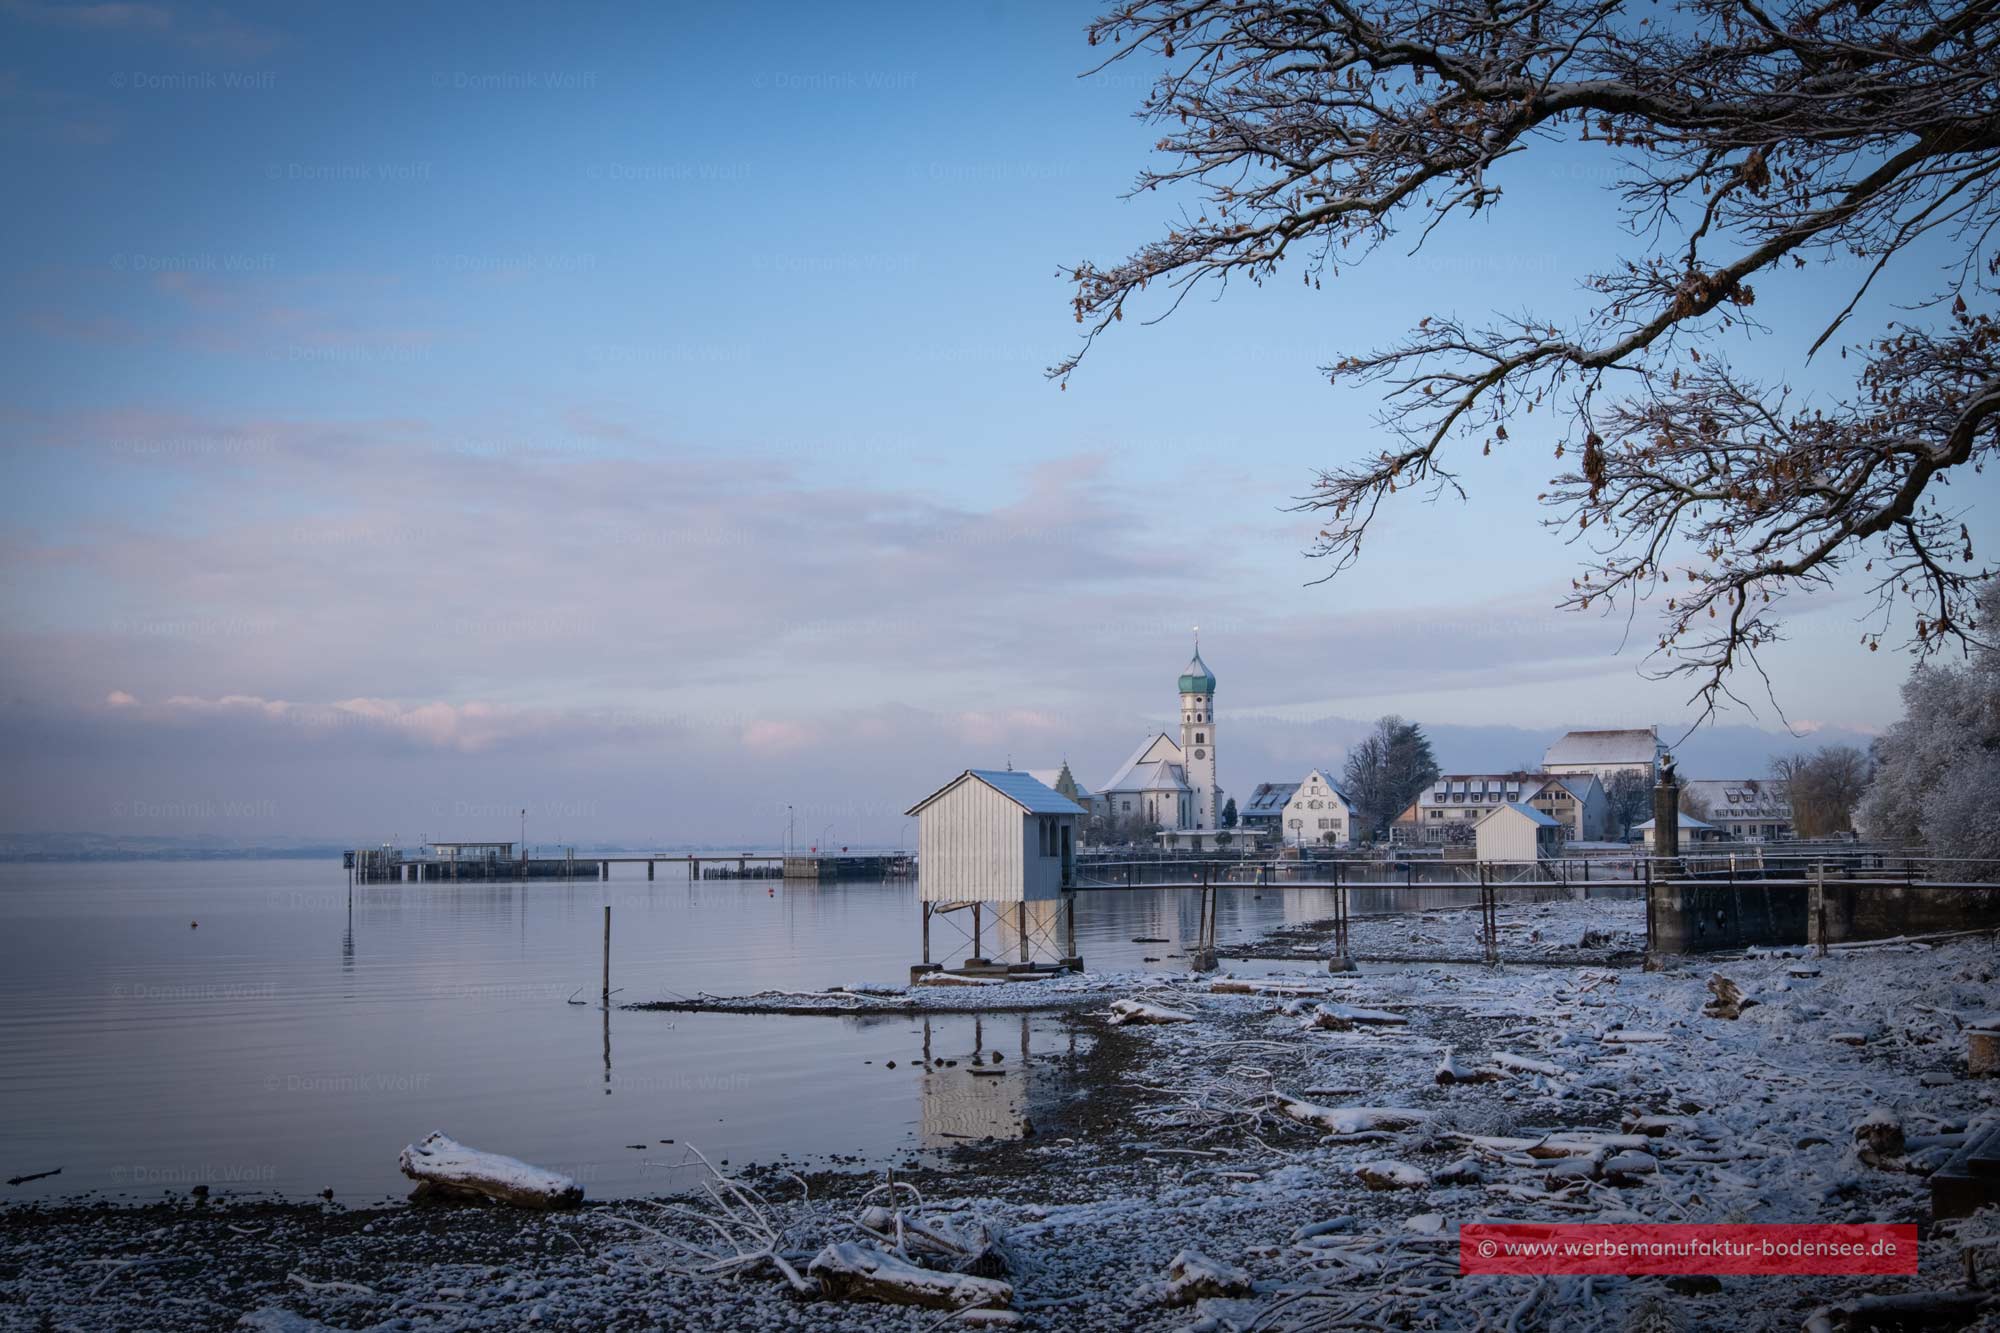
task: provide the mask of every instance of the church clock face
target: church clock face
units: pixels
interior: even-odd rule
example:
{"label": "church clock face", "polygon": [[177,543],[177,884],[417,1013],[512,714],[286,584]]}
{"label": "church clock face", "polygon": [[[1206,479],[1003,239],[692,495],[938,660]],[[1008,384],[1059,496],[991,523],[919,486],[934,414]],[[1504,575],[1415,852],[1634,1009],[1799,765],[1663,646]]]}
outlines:
{"label": "church clock face", "polygon": [[1193,750],[1193,757],[1197,760],[1205,759],[1205,752],[1203,748],[1198,747]]}

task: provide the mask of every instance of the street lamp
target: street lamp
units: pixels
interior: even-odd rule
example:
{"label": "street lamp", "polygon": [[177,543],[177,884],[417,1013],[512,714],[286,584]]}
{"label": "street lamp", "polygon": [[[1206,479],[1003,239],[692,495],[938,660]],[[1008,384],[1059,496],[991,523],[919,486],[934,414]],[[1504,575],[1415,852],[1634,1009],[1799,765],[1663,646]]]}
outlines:
{"label": "street lamp", "polygon": [[830,821],[823,829],[818,843],[819,847],[824,848],[829,847],[828,835],[833,824]]}
{"label": "street lamp", "polygon": [[793,822],[794,824],[793,805],[787,804],[787,820],[785,850],[788,856],[792,854],[794,846]]}

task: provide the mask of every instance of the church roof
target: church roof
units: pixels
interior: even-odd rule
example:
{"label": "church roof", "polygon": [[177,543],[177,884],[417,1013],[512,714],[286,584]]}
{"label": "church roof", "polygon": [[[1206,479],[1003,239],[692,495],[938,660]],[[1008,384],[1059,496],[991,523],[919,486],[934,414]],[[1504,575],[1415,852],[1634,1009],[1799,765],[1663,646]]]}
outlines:
{"label": "church roof", "polygon": [[1216,687],[1216,678],[1202,660],[1197,649],[1194,656],[1179,678],[1179,691],[1184,694],[1191,693],[1213,694]]}
{"label": "church roof", "polygon": [[1127,781],[1142,764],[1164,760],[1178,764],[1182,757],[1179,744],[1162,731],[1143,742],[1109,780],[1100,787],[1101,792],[1142,789],[1135,781]]}
{"label": "church roof", "polygon": [[1544,757],[1544,767],[1562,764],[1626,764],[1641,766],[1654,764],[1662,747],[1655,729],[1571,730],[1548,748]]}

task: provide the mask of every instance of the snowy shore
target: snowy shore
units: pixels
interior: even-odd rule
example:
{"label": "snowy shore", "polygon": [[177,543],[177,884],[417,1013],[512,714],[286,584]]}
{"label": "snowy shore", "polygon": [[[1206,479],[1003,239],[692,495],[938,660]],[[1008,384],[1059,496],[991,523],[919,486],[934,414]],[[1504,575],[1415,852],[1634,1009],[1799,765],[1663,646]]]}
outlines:
{"label": "snowy shore", "polygon": [[[884,1252],[885,1202],[900,1208],[899,1234],[996,1235],[987,1281],[1005,1284],[1006,1308],[964,1318],[1063,1329],[1802,1327],[1817,1308],[1886,1293],[1949,1290],[1965,1281],[1968,1250],[1988,1287],[2000,1218],[1930,1226],[1927,1179],[1968,1129],[1994,1116],[2000,1082],[1965,1077],[1963,1030],[2000,1010],[1993,940],[1983,937],[1798,954],[1681,961],[1662,973],[1588,965],[1386,963],[1336,975],[1306,968],[1239,978],[1135,976],[950,989],[954,1004],[1004,1003],[1021,988],[1073,983],[1099,1036],[1079,1073],[1089,1094],[1037,1109],[1034,1136],[970,1146],[885,1194],[880,1174],[745,1172],[757,1203],[624,1201],[547,1214],[472,1207],[348,1210],[299,1204],[16,1207],[0,1211],[0,1326],[75,1328],[316,1328],[451,1331],[488,1327],[914,1329],[959,1325],[947,1311],[797,1295],[824,1252]],[[1455,1227],[1485,1221],[1914,1221],[1925,1225],[1919,1278],[1460,1278]],[[1632,935],[1639,904],[1591,902],[1516,909],[1507,920],[1552,954]],[[704,1276],[689,1247],[726,1254],[753,1232],[786,1264],[756,1258]],[[1116,1000],[1170,1019],[1111,1025]],[[1413,918],[1383,931],[1448,931],[1458,922]]]}

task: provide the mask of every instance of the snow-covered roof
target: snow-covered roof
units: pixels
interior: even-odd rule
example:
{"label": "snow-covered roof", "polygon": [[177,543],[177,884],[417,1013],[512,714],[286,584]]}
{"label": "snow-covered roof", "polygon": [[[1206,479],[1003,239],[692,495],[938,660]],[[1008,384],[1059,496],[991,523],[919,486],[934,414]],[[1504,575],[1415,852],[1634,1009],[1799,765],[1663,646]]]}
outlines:
{"label": "snow-covered roof", "polygon": [[1655,761],[1660,745],[1656,731],[1650,728],[1645,729],[1571,730],[1549,747],[1544,756],[1544,765],[1569,764],[1612,764],[1649,765]]}
{"label": "snow-covered roof", "polygon": [[[1682,811],[1679,816],[1678,822],[1680,829],[1712,829],[1716,826]],[[1655,824],[1655,820],[1650,818],[1633,826],[1635,831],[1644,831],[1652,829]]]}
{"label": "snow-covered roof", "polygon": [[1117,790],[1147,792],[1192,790],[1186,781],[1184,769],[1180,764],[1162,760],[1141,765],[1131,770],[1130,778]]}
{"label": "snow-covered roof", "polygon": [[1544,812],[1518,802],[1510,802],[1494,808],[1477,822],[1481,824],[1504,811],[1513,811],[1525,816],[1538,826],[1562,828],[1561,823]]}
{"label": "snow-covered roof", "polygon": [[1740,779],[1692,779],[1683,781],[1683,790],[1697,796],[1709,809],[1711,818],[1744,818],[1789,819],[1792,813],[1785,785],[1772,779]]}
{"label": "snow-covered roof", "polygon": [[1239,814],[1274,814],[1281,810],[1301,784],[1294,783],[1261,783],[1254,790],[1247,803],[1239,808]]}
{"label": "snow-covered roof", "polygon": [[1161,732],[1143,742],[1108,781],[1098,789],[1104,793],[1144,789],[1134,783],[1126,781],[1141,764],[1149,762],[1148,757],[1165,741],[1165,747],[1155,758],[1169,758],[1174,762],[1179,762],[1181,758],[1180,746],[1169,735]]}
{"label": "snow-covered roof", "polygon": [[1553,780],[1580,801],[1587,799],[1589,789],[1594,785],[1602,787],[1595,773],[1583,774],[1557,775]]}
{"label": "snow-covered roof", "polygon": [[[1053,769],[1042,769],[1026,770],[1030,775],[1052,789],[1056,789],[1062,770],[1059,766]],[[1076,781],[1072,772],[1072,780],[1075,784],[1079,796],[1088,798],[1095,794],[1083,784]]]}
{"label": "snow-covered roof", "polygon": [[906,811],[906,815],[915,816],[946,792],[968,779],[977,780],[1010,799],[1028,813],[1081,815],[1087,813],[1076,804],[1047,786],[1028,773],[1014,770],[976,770],[968,769]]}
{"label": "snow-covered roof", "polygon": [[1316,778],[1326,786],[1332,794],[1351,807],[1353,803],[1332,775],[1340,770],[1330,766],[1324,766],[1311,769],[1295,788],[1293,794]]}

